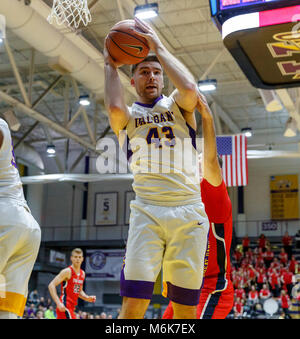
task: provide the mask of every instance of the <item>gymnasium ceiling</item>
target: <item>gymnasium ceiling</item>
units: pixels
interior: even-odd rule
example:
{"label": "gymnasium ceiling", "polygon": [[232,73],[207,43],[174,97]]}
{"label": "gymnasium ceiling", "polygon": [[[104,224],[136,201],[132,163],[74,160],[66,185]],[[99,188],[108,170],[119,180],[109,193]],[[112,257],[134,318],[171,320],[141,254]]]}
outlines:
{"label": "gymnasium ceiling", "polygon": [[[208,96],[208,100],[214,109],[218,134],[229,134],[238,133],[243,127],[252,127],[253,137],[248,140],[250,150],[282,150],[299,151],[298,146],[300,135],[292,138],[283,137],[286,122],[289,116],[288,107],[284,107],[281,111],[271,113],[266,110],[258,90],[251,85],[230,54],[224,49],[220,33],[211,20],[208,0],[157,0],[159,7],[159,16],[148,21],[154,28],[169,51],[188,67],[196,79],[209,77],[218,80],[218,89]],[[21,125],[20,129],[13,134],[15,144],[23,142],[33,147],[43,156],[48,143],[54,143],[57,148],[64,152],[69,135],[57,130],[57,124],[67,132],[73,133],[67,146],[80,154],[95,147],[95,143],[102,135],[113,135],[108,126],[108,121],[103,103],[103,71],[99,76],[99,87],[90,107],[86,108],[86,113],[80,113],[69,128],[68,121],[78,112],[78,95],[92,94],[92,91],[71,75],[61,73],[49,66],[50,58],[32,46],[29,35],[21,37],[16,29],[9,27],[9,22],[6,30],[8,49],[2,44],[0,48],[0,91],[26,105],[35,105],[29,115],[24,108],[3,99],[0,103],[0,113],[3,113],[13,106]],[[102,54],[104,38],[114,24],[122,19],[133,19],[134,6],[144,4],[145,0],[88,0],[92,16],[92,22],[86,27],[82,27],[75,33],[62,26],[53,25],[65,38],[70,40],[83,51],[88,53],[90,58],[103,70],[103,61]],[[29,7],[38,12],[45,21],[53,0],[31,0]],[[16,79],[12,64],[13,59],[28,99],[25,99]],[[54,122],[37,122],[32,111],[36,111]],[[129,103],[136,98],[130,86],[126,86],[126,97]],[[125,66],[122,70],[124,84],[129,81],[129,68]],[[172,91],[172,87],[166,78],[165,95]],[[298,89],[293,89],[288,92],[294,100],[297,96]],[[73,135],[78,135],[85,144],[73,140]],[[18,2],[19,6],[26,7],[23,0],[8,0]],[[85,119],[88,119],[89,130]],[[11,57],[7,49],[11,51]]]}

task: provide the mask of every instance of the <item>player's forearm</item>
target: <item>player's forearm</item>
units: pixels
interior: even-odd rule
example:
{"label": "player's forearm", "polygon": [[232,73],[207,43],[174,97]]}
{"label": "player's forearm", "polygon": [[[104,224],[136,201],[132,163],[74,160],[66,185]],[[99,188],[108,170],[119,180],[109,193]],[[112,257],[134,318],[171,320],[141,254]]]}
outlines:
{"label": "player's forearm", "polygon": [[56,286],[54,286],[51,282],[48,286],[48,289],[52,298],[56,305],[57,304],[60,302],[60,301],[56,291]]}
{"label": "player's forearm", "polygon": [[85,292],[81,291],[78,296],[79,296],[79,298],[85,301],[89,301],[90,299],[90,298]]}
{"label": "player's forearm", "polygon": [[197,86],[195,80],[193,76],[187,68],[175,57],[161,44],[156,44],[155,53],[159,60],[165,72],[170,80],[173,84],[178,90],[182,94],[191,94],[195,96],[194,100],[196,105],[197,90]]}
{"label": "player's forearm", "polygon": [[106,63],[105,68],[105,105],[108,111],[110,112],[117,108],[121,110],[126,111],[126,105],[125,103],[123,87],[120,80],[117,69],[112,66]]}
{"label": "player's forearm", "polygon": [[209,166],[216,164],[216,166],[218,166],[217,153],[216,136],[214,123],[213,118],[212,116],[207,116],[202,118],[202,128],[204,143],[204,163],[211,165]]}

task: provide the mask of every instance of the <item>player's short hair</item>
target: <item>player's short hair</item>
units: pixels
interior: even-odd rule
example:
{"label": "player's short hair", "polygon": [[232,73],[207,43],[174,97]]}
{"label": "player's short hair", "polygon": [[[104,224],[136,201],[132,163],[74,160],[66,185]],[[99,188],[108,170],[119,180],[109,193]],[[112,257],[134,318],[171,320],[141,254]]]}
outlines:
{"label": "player's short hair", "polygon": [[83,257],[83,253],[82,249],[78,248],[76,248],[72,250],[71,255],[73,256],[74,253],[79,254],[81,254]]}
{"label": "player's short hair", "polygon": [[154,61],[160,63],[160,62],[156,55],[154,54],[148,54],[148,56],[140,62],[131,66],[131,74],[133,75],[139,64],[143,63],[144,62],[149,62]]}

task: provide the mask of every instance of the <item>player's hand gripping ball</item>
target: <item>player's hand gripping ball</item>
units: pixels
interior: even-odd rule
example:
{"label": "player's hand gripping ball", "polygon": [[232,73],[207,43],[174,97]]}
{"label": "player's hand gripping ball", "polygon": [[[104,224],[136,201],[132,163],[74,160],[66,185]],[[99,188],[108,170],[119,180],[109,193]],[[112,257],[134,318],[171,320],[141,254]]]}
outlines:
{"label": "player's hand gripping ball", "polygon": [[136,28],[134,20],[123,20],[114,25],[111,29],[107,37],[106,42],[106,47],[111,57],[116,61],[120,63],[129,65],[136,64],[140,62],[146,58],[149,52],[149,47],[146,39],[140,36],[135,33]]}

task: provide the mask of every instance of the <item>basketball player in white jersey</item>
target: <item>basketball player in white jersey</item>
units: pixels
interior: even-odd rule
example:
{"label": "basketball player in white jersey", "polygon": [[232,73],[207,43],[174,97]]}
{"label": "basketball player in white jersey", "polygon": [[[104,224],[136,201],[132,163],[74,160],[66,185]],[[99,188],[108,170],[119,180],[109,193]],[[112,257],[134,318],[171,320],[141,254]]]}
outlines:
{"label": "basketball player in white jersey", "polygon": [[41,237],[40,227],[31,214],[30,210],[24,197],[22,185],[15,160],[10,131],[6,122],[0,118],[0,319],[15,319],[19,316],[22,317],[26,302],[28,291],[28,283],[39,249]]}
{"label": "basketball player in white jersey", "polygon": [[[124,263],[121,275],[121,294],[123,298],[122,308],[119,318],[125,319],[143,318],[152,297],[154,284],[161,269],[163,273],[164,288],[163,295],[171,300],[174,306],[174,319],[196,319],[196,309],[202,284],[209,225],[200,194],[197,162],[190,173],[175,160],[177,153],[182,153],[182,149],[175,147],[186,139],[195,155],[197,154],[195,140],[196,121],[193,113],[197,102],[197,87],[192,75],[178,60],[167,51],[152,28],[143,21],[135,19],[137,33],[147,39],[151,51],[156,53],[134,67],[131,84],[136,89],[138,101],[130,107],[126,106],[122,87],[117,70],[120,65],[109,56],[108,51],[104,48],[105,66],[105,101],[109,116],[111,127],[121,142],[121,137],[125,129],[131,147],[128,151],[128,156],[132,155],[130,164],[134,177],[133,187],[136,194],[136,200],[132,201],[130,206],[131,210],[129,232]],[[176,88],[174,95],[167,97],[162,95],[163,83],[163,69]],[[162,156],[154,159],[150,157],[150,149],[159,152]],[[159,171],[146,171],[151,165],[157,166]],[[169,150],[170,158],[166,159],[167,150]]]}

